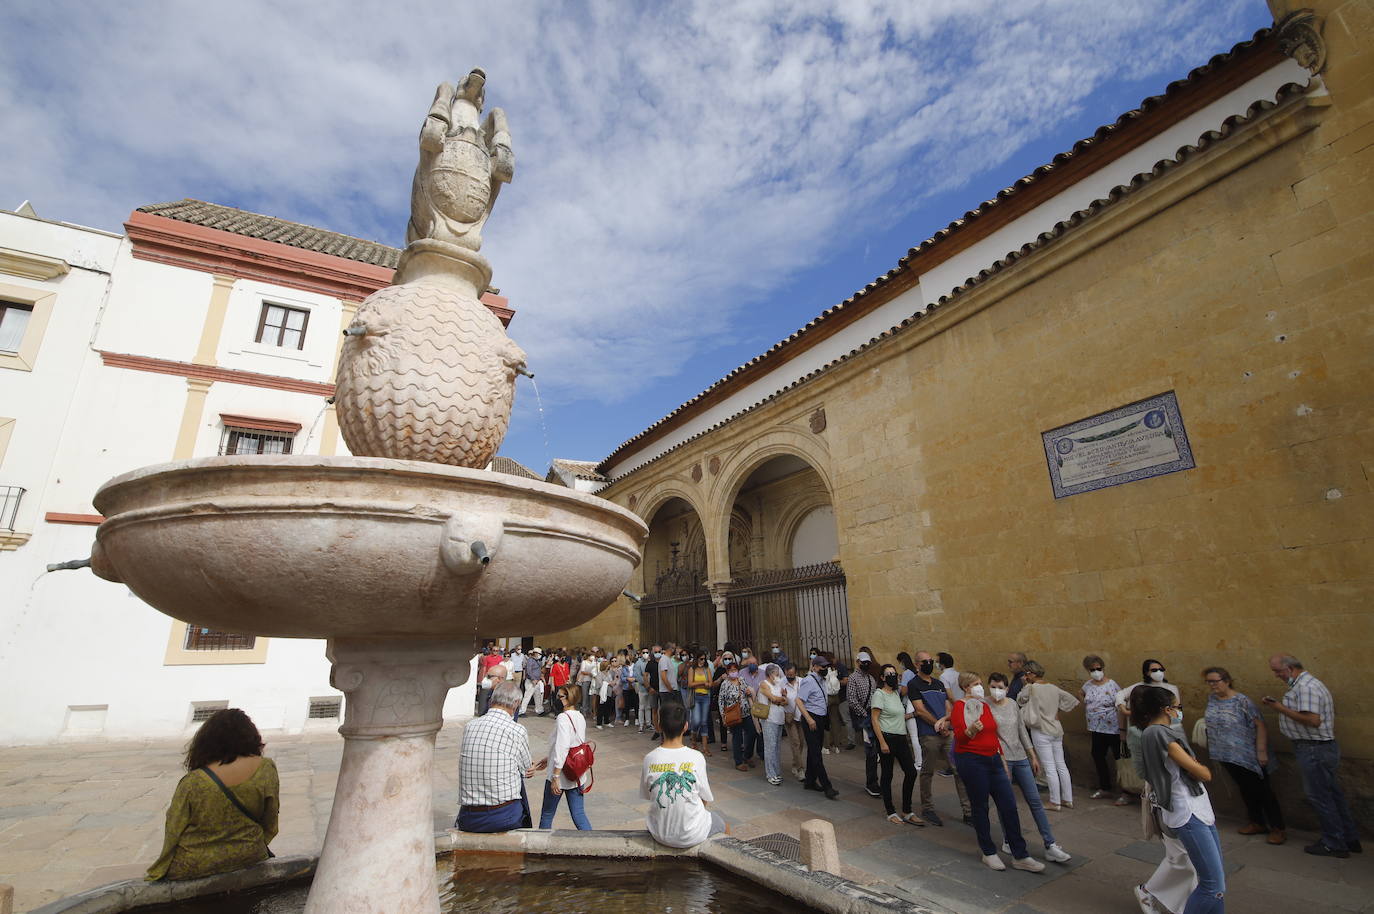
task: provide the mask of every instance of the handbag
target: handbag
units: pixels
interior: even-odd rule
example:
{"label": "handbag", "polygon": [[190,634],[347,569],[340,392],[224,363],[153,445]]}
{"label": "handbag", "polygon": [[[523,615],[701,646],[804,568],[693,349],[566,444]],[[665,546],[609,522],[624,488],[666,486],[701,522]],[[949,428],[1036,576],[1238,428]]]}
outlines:
{"label": "handbag", "polygon": [[1129,748],[1123,745],[1121,755],[1116,761],[1116,775],[1118,787],[1122,793],[1137,794],[1145,788],[1145,783],[1138,773],[1131,757]]}
{"label": "handbag", "polygon": [[1143,836],[1147,840],[1163,836],[1163,830],[1158,811],[1154,803],[1154,794],[1147,783],[1142,789],[1141,796],[1141,823]]}
{"label": "handbag", "polygon": [[771,704],[764,700],[753,698],[750,703],[750,708],[751,714],[755,719],[766,720],[771,712]]}
{"label": "handbag", "polygon": [[[573,781],[580,781],[584,774],[590,772],[594,764],[594,753],[595,745],[584,738],[582,743],[569,749],[562,768],[564,773]],[[590,793],[593,781],[584,786],[579,788],[582,794]]]}
{"label": "handbag", "polygon": [[1206,718],[1203,715],[1196,720],[1192,729],[1191,741],[1194,746],[1206,749],[1207,745]]}
{"label": "handbag", "polygon": [[840,689],[839,677],[835,669],[832,666],[828,671],[824,681],[823,690],[827,697],[834,696],[838,696]]}
{"label": "handbag", "polygon": [[[203,771],[223,793],[228,800],[240,813],[262,829],[263,825],[257,818],[253,816],[237,797],[222,781],[216,774],[207,767],[203,767],[198,770]],[[269,859],[276,856],[266,844],[265,828],[264,833],[264,843]]]}
{"label": "handbag", "polygon": [[722,720],[727,728],[731,728],[742,723],[743,715],[741,704],[738,702],[725,706],[721,714]]}
{"label": "handbag", "polygon": [[1039,711],[1032,698],[1035,685],[1033,684],[1024,688],[1022,693],[1026,700],[1019,700],[1022,722],[1028,728],[1033,729],[1038,727],[1041,722]]}

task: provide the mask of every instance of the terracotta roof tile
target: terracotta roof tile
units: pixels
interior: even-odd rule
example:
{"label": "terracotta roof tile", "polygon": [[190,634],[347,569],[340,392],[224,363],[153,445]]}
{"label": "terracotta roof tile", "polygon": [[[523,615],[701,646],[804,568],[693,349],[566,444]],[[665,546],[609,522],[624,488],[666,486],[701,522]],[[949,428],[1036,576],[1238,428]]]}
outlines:
{"label": "terracotta roof tile", "polygon": [[187,198],[182,200],[139,207],[136,211],[165,217],[192,224],[361,262],[394,269],[397,265],[401,251],[394,247],[303,224],[222,205]]}
{"label": "terracotta roof tile", "polygon": [[520,463],[508,457],[498,455],[492,459],[489,469],[495,472],[502,473],[519,477],[540,480],[539,476]]}
{"label": "terracotta roof tile", "polygon": [[[761,407],[906,330],[934,310],[954,302],[957,298],[1021,260],[1052,243],[1089,219],[1231,135],[1236,130],[1304,92],[1304,87],[1291,83],[1280,88],[1274,100],[1263,100],[1253,103],[1244,113],[1227,118],[1218,129],[1206,131],[1196,143],[1179,148],[1174,157],[1158,161],[1150,171],[1135,175],[1128,185],[1115,186],[1106,197],[1093,201],[1088,207],[1073,214],[1019,249],[1008,253],[925,308],[857,347],[706,428],[612,480],[614,482],[664,458],[734,420]],[[646,433],[642,433],[619,448],[597,468],[604,471],[615,455]],[[656,425],[686,408],[694,401],[689,401]]]}

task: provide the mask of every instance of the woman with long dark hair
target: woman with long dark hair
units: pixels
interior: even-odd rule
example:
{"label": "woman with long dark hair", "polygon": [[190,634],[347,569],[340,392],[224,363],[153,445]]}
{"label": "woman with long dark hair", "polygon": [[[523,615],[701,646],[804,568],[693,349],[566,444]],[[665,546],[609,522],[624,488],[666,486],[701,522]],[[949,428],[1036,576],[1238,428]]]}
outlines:
{"label": "woman with long dark hair", "polygon": [[1148,800],[1153,805],[1161,832],[1176,838],[1183,844],[1198,880],[1181,914],[1222,914],[1224,910],[1225,878],[1221,847],[1213,810],[1204,784],[1211,780],[1211,770],[1199,762],[1182,731],[1183,710],[1173,692],[1157,686],[1141,686],[1132,697],[1131,723],[1142,731],[1141,749],[1148,787]]}
{"label": "woman with long dark hair", "polygon": [[188,744],[184,764],[188,772],[178,784],[166,814],[165,838],[161,854],[148,870],[148,880],[178,880],[196,878],[235,870],[271,857],[268,845],[278,832],[280,781],[275,763],[261,754],[265,744],[253,722],[241,709],[216,710],[199,728]]}

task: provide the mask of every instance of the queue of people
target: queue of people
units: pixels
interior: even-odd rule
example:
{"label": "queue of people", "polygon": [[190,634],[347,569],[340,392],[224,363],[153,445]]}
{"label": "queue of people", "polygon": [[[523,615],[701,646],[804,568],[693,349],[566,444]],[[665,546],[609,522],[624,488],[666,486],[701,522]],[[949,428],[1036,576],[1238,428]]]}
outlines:
{"label": "queue of people", "polygon": [[[1199,676],[1209,692],[1206,707],[1188,737],[1180,691],[1157,658],[1142,662],[1140,679],[1120,688],[1096,653],[1085,656],[1077,697],[1048,680],[1045,666],[1019,652],[1008,654],[1006,673],[943,675],[953,669],[953,656],[922,651],[897,653],[895,663],[878,663],[871,648],[862,647],[851,670],[815,648],[801,671],[776,644],[761,654],[732,645],[710,652],[671,644],[605,653],[592,651],[488,651],[481,664],[480,715],[464,729],[459,762],[460,796],[455,828],[494,833],[533,825],[525,781],[544,772],[539,828],[551,828],[565,797],[574,826],[591,830],[586,797],[595,781],[588,727],[631,726],[658,742],[645,756],[640,787],[649,833],[663,844],[686,848],[726,829],[715,810],[706,760],[718,738],[738,771],[751,772],[761,760],[768,785],[784,785],[782,754],[788,744],[791,776],[833,800],[840,796],[826,769],[825,756],[863,742],[866,793],[881,800],[888,822],[900,826],[944,826],[932,800],[937,776],[949,778],[985,865],[1042,872],[1024,836],[1014,791],[1019,790],[1051,863],[1073,859],[1055,838],[1050,812],[1074,807],[1073,788],[1063,750],[1063,715],[1083,706],[1097,786],[1091,797],[1124,805],[1143,800],[1143,822],[1164,844],[1164,858],[1150,878],[1133,889],[1142,911],[1193,914],[1225,911],[1225,865],[1208,787],[1215,775],[1194,748],[1198,743],[1238,788],[1249,820],[1238,832],[1285,844],[1287,826],[1272,784],[1275,757],[1261,704],[1279,713],[1279,730],[1291,742],[1305,793],[1320,823],[1320,836],[1305,852],[1339,859],[1363,852],[1357,828],[1339,781],[1334,702],[1329,690],[1291,654],[1274,654],[1269,669],[1288,688],[1281,697],[1248,698],[1223,666],[1206,667]],[[186,879],[232,870],[267,858],[281,807],[277,771],[253,722],[239,709],[212,714],[188,744],[183,776],[169,806],[163,851],[148,872],[148,879]],[[532,707],[535,714],[556,714],[546,753],[535,763],[519,717]],[[1002,841],[995,841],[989,815],[995,807]],[[1047,800],[1035,781],[1044,776]]]}

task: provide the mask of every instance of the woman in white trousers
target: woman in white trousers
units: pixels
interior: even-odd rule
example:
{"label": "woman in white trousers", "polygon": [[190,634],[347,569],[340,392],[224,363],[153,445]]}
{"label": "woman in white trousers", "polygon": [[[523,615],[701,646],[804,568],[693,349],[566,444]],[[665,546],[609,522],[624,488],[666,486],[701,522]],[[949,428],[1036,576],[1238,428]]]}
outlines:
{"label": "woman in white trousers", "polygon": [[1063,727],[1058,718],[1059,713],[1069,711],[1078,706],[1079,700],[1053,683],[1044,682],[1044,667],[1035,661],[1028,659],[1023,668],[1024,686],[1016,700],[1022,709],[1022,719],[1027,725],[1049,789],[1049,803],[1044,806],[1047,810],[1057,811],[1062,807],[1073,808],[1072,786],[1063,751]]}

